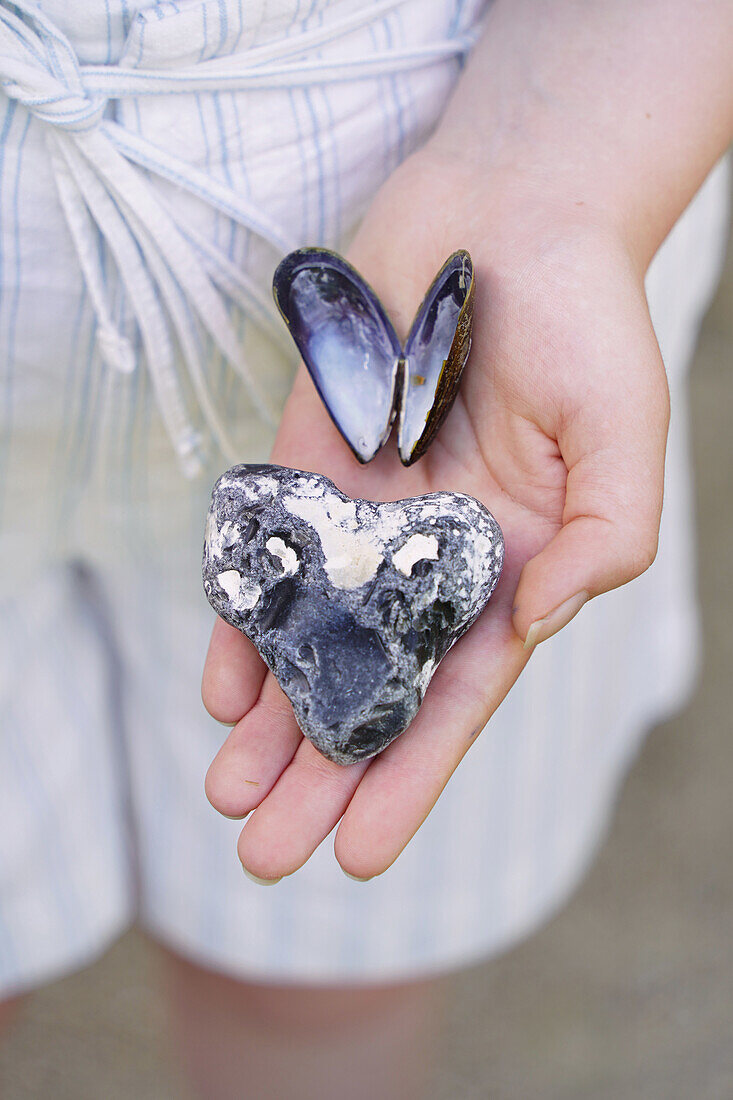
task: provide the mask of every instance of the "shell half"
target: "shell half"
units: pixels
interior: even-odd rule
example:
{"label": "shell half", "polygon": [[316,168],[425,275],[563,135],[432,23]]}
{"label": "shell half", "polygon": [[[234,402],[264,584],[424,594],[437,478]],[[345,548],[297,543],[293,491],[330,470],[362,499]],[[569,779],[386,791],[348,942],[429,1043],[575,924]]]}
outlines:
{"label": "shell half", "polygon": [[275,301],[289,329],[330,416],[360,462],[365,463],[372,459],[389,436],[396,409],[396,390],[400,373],[402,350],[393,327],[375,293],[354,268],[339,255],[324,249],[304,248],[291,253],[278,266],[272,283]]}
{"label": "shell half", "polygon": [[462,373],[470,350],[474,295],[473,265],[468,251],[458,250],[450,256],[431,285],[417,313],[405,345],[402,367],[403,374],[398,432],[398,448],[402,463],[408,466],[422,457],[444,421],[457,395]]}

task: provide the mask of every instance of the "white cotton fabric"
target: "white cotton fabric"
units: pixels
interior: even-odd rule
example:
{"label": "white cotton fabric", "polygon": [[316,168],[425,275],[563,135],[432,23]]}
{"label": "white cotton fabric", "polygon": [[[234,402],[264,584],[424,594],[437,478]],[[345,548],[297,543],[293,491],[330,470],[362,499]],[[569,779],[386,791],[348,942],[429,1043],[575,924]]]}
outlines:
{"label": "white cotton fabric", "polygon": [[[210,485],[225,464],[194,377],[198,361],[215,412],[241,461],[266,459],[274,428],[259,414],[246,369],[278,409],[288,389],[294,359],[273,328],[268,296],[270,276],[285,243],[344,246],[378,185],[424,140],[438,118],[485,6],[482,0],[407,0],[371,5],[362,0],[178,0],[155,4],[118,0],[44,0],[39,11],[72,51],[61,74],[80,99],[37,103],[49,56],[31,38],[24,70],[6,33],[0,39],[0,262],[0,995],[29,987],[88,960],[135,918],[175,950],[235,976],[286,981],[379,981],[440,971],[498,952],[546,919],[579,879],[601,836],[621,777],[649,724],[675,708],[690,690],[696,664],[697,641],[685,378],[699,322],[716,282],[725,238],[727,174],[723,164],[712,174],[655,259],[647,279],[650,307],[671,383],[672,419],[660,553],[652,569],[632,585],[590,604],[570,627],[543,647],[457,771],[428,821],[392,869],[366,885],[352,882],[338,869],[328,840],[300,872],[268,890],[243,877],[234,849],[239,826],[218,816],[205,801],[202,777],[224,734],[202,709],[198,684],[213,616],[201,591],[199,555]],[[127,198],[105,174],[101,134],[126,164]],[[151,214],[163,208],[188,250],[173,254],[175,233],[155,242]],[[91,127],[93,151],[58,122],[62,106]],[[192,324],[197,286],[224,309]],[[126,232],[135,243],[142,274],[129,247],[114,251]],[[160,334],[161,346],[145,343],[144,327]]]}

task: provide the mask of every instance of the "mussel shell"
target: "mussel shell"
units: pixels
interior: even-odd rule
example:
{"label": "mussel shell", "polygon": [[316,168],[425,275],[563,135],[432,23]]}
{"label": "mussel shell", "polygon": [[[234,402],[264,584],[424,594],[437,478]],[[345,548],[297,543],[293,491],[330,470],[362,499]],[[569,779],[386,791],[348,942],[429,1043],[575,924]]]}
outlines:
{"label": "mussel shell", "polygon": [[374,291],[351,265],[336,253],[320,248],[303,248],[288,254],[279,265],[273,278],[273,295],[330,416],[360,462],[370,461],[388,438],[396,409],[396,390],[400,373],[402,350],[394,329]]}
{"label": "mussel shell", "polygon": [[392,424],[399,411],[398,450],[402,464],[409,466],[424,454],[445,419],[455,399],[470,348],[474,295],[473,261],[466,250],[457,250],[447,259],[430,286],[412,324],[404,350],[385,311],[371,287],[343,257],[327,249],[308,247],[291,252],[280,262],[273,279],[273,295],[332,420],[360,462],[369,463],[389,437]]}
{"label": "mussel shell", "polygon": [[398,443],[401,461],[408,466],[423,456],[444,421],[457,395],[461,377],[470,350],[474,295],[473,267],[470,255],[466,250],[458,250],[448,258],[431,285],[418,311],[405,344]]}

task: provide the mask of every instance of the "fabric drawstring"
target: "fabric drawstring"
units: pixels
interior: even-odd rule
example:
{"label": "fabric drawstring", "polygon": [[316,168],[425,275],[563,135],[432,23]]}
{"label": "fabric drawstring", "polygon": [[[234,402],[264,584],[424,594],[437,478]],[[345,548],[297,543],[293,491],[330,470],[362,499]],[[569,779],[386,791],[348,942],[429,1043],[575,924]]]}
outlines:
{"label": "fabric drawstring", "polygon": [[59,198],[97,322],[97,344],[104,361],[114,370],[127,374],[136,368],[134,346],[114,323],[98,249],[100,233],[116,265],[137,325],[161,416],[185,475],[194,477],[203,466],[203,441],[187,411],[176,355],[176,343],[204,420],[228,461],[238,459],[206,384],[204,331],[242,380],[255,409],[272,425],[278,414],[268,393],[246,363],[224,299],[234,302],[279,341],[283,334],[271,301],[226,255],[187,226],[179,225],[149,179],[158,176],[188,191],[285,254],[296,245],[268,215],[213,178],[104,116],[110,99],[152,95],[269,88],[362,79],[422,66],[466,53],[475,37],[467,36],[346,61],[298,60],[297,55],[345,35],[397,6],[403,0],[379,0],[346,17],[292,38],[253,48],[244,55],[214,59],[186,68],[151,72],[119,66],[81,66],[67,37],[29,0],[0,0],[0,86],[48,127],[46,137]]}

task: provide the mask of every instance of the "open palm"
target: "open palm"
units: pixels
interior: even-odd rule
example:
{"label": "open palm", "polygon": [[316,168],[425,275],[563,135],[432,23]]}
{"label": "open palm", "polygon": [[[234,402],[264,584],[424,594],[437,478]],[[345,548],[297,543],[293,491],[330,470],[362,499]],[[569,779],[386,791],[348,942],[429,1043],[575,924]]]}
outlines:
{"label": "open palm", "polygon": [[410,159],[381,189],[348,255],[379,294],[400,336],[405,334],[425,290],[445,258],[458,247],[471,250],[477,277],[473,347],[456,404],[427,454],[409,470],[401,466],[392,440],[368,466],[360,466],[331,422],[304,369],[299,373],[278,434],[272,461],[327,475],[347,494],[384,502],[449,488],[469,493],[487,505],[502,527],[506,545],[504,573],[486,611],[439,665],[418,715],[407,731],[374,760],[345,767],[326,761],[300,733],[286,697],[245,636],[217,619],[204,674],[203,700],[214,717],[235,726],[209,770],[206,793],[221,813],[240,818],[254,810],[242,831],[238,850],[244,866],[257,877],[274,880],[299,868],[340,819],[335,855],[346,872],[363,879],[387,869],[417,830],[466,751],[512,685],[531,653],[531,643],[562,627],[588,598],[637,576],[654,560],[659,523],[668,414],[666,380],[646,308],[642,278],[617,235],[572,208],[549,208],[538,198],[490,195],[481,173],[446,165],[424,153]]}

